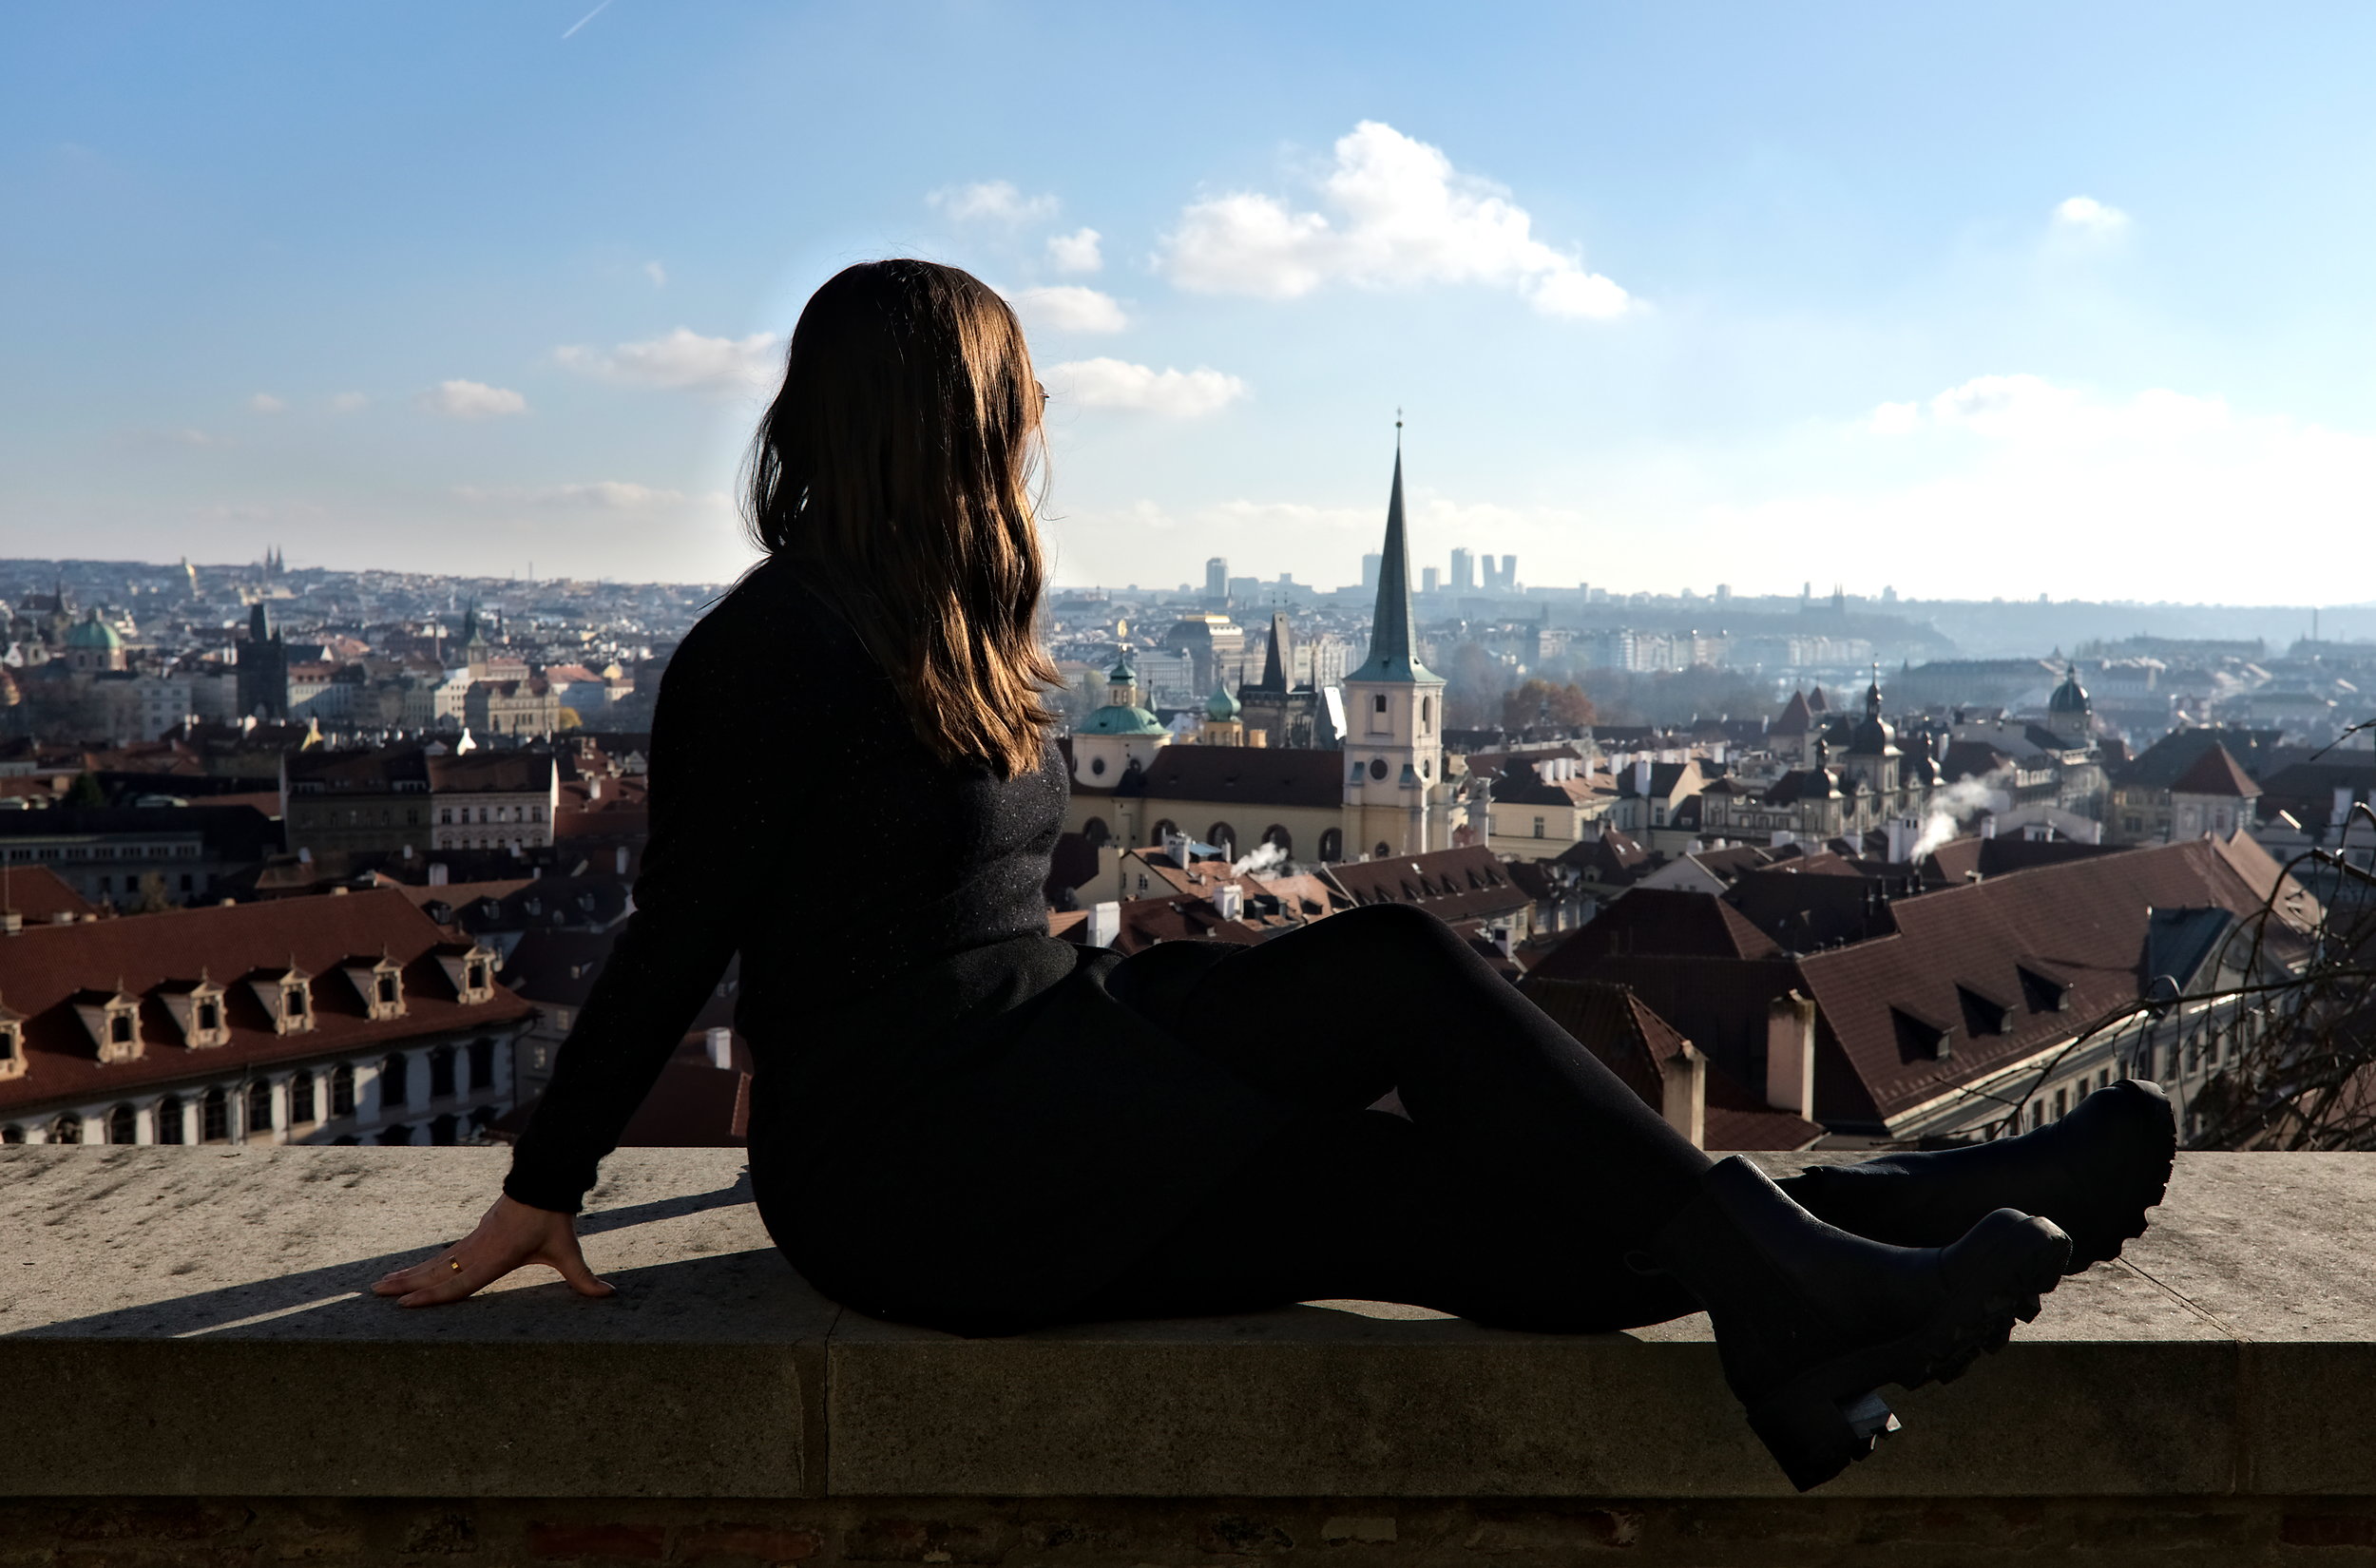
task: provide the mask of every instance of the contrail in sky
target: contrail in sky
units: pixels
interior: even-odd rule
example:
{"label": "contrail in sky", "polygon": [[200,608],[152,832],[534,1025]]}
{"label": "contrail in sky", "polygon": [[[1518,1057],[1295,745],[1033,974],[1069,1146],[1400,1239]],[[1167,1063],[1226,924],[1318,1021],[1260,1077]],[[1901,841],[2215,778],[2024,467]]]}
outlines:
{"label": "contrail in sky", "polygon": [[600,4],[561,35],[563,40],[566,40],[589,22],[610,4],[612,0],[601,0]]}

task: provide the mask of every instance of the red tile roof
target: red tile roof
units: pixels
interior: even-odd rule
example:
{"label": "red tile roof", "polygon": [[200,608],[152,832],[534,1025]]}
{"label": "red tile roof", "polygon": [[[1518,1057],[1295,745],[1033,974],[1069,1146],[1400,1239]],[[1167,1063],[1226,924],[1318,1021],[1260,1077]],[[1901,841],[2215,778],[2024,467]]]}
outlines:
{"label": "red tile roof", "polygon": [[[31,927],[0,941],[0,1004],[25,1015],[26,1073],[0,1082],[0,1116],[28,1107],[104,1100],[247,1066],[302,1061],[451,1032],[523,1021],[530,1005],[499,985],[489,1003],[463,1004],[434,951],[449,936],[397,890],[380,890],[179,910],[59,927]],[[143,999],[138,1016],[144,1052],[136,1061],[105,1066],[67,999],[80,988],[119,989]],[[160,988],[202,975],[223,987],[227,1043],[200,1049],[185,1047]],[[259,968],[280,970],[292,964],[312,977],[313,1028],[283,1037],[240,978]],[[373,1022],[339,965],[350,954],[384,952],[401,966],[405,1016]]]}
{"label": "red tile roof", "polygon": [[1516,885],[1499,857],[1484,846],[1466,846],[1417,855],[1328,865],[1317,873],[1354,907],[1378,903],[1410,904],[1433,913],[1447,924],[1486,919],[1522,910],[1530,903],[1527,894]]}
{"label": "red tile roof", "polygon": [[2169,786],[2170,793],[2251,799],[2261,794],[2260,787],[2250,778],[2224,745],[2215,744],[2207,750]]}
{"label": "red tile roof", "polygon": [[19,912],[27,925],[53,923],[59,915],[68,915],[78,920],[98,910],[45,864],[9,868],[5,897],[0,906]]}
{"label": "red tile roof", "polygon": [[1602,957],[1628,953],[1740,959],[1772,957],[1779,951],[1775,943],[1715,893],[1637,887],[1612,902],[1600,915],[1572,934],[1538,963],[1533,972],[1548,979],[1582,980]]}

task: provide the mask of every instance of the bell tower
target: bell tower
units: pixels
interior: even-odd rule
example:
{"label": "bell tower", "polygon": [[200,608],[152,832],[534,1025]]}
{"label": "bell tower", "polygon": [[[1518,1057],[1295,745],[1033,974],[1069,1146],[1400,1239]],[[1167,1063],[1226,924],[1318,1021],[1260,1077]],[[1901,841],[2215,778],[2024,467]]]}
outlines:
{"label": "bell tower", "polygon": [[1395,460],[1369,654],[1363,663],[1345,678],[1347,771],[1345,788],[1347,857],[1417,854],[1445,846],[1429,844],[1430,799],[1441,792],[1444,680],[1418,661],[1415,649],[1398,418]]}

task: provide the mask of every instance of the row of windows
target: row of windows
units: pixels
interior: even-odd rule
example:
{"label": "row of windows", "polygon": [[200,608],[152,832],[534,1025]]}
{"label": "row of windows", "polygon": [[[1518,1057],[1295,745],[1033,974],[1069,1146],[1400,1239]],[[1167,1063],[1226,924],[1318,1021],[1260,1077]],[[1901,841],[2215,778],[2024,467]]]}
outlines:
{"label": "row of windows", "polygon": [[[262,1130],[273,1126],[271,1081],[258,1078],[235,1092],[220,1086],[208,1088],[198,1099],[199,1139],[204,1143],[231,1138],[235,1093],[244,1113],[240,1123],[245,1130]],[[428,1057],[429,1100],[450,1098],[456,1094],[457,1067],[464,1069],[470,1093],[491,1089],[494,1080],[494,1042],[480,1038],[459,1052],[450,1045],[435,1047]],[[300,1069],[288,1079],[288,1125],[299,1126],[322,1119],[320,1093],[325,1084],[314,1073]],[[410,1106],[411,1058],[393,1054],[380,1063],[381,1102],[384,1109]],[[333,1119],[354,1116],[356,1106],[354,1068],[342,1062],[327,1074],[328,1117]],[[186,1103],[180,1096],[167,1095],[156,1106],[155,1140],[167,1145],[183,1143]],[[137,1117],[132,1105],[122,1102],[105,1118],[105,1142],[127,1145],[137,1141]],[[49,1141],[63,1143],[86,1142],[84,1118],[67,1112],[49,1124]],[[0,1142],[23,1143],[24,1128],[14,1123],[0,1129]]]}
{"label": "row of windows", "polygon": [[544,808],[540,804],[516,808],[499,805],[494,807],[478,806],[473,819],[471,807],[441,807],[439,818],[439,825],[507,823],[518,821],[540,823],[544,822]]}

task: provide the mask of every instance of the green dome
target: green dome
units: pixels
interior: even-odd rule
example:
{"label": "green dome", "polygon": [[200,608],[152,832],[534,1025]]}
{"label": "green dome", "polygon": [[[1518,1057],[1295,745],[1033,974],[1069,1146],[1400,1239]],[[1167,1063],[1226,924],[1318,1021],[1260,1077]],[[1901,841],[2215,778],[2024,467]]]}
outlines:
{"label": "green dome", "polygon": [[87,612],[86,618],[70,628],[66,641],[67,648],[119,650],[123,641],[113,628],[99,621],[96,608]]}
{"label": "green dome", "polygon": [[1083,735],[1134,736],[1163,736],[1170,733],[1154,713],[1142,708],[1127,705],[1106,705],[1096,710],[1079,727],[1076,733]]}
{"label": "green dome", "polygon": [[1241,703],[1227,690],[1225,682],[1217,681],[1217,686],[1204,707],[1208,718],[1216,722],[1236,720],[1241,713]]}

